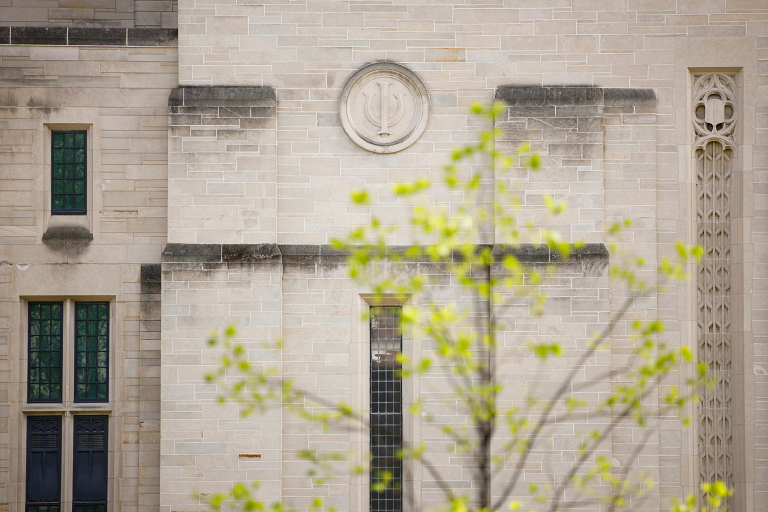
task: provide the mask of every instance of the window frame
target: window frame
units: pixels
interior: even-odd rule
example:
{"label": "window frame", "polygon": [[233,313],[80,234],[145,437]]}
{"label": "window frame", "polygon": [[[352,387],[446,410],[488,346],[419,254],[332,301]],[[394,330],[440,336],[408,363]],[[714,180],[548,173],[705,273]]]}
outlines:
{"label": "window frame", "polygon": [[[72,349],[73,357],[72,376],[73,402],[77,404],[104,403],[109,403],[110,399],[110,387],[111,347],[112,343],[111,328],[112,328],[110,320],[112,310],[110,301],[81,301],[73,300],[73,315],[72,330],[73,328]],[[95,304],[97,305],[106,304],[107,308],[107,352],[106,383],[106,395],[105,399],[78,399],[77,396],[77,357],[78,353],[77,346],[77,306],[80,304]]]}
{"label": "window frame", "polygon": [[[75,129],[67,130],[58,130],[50,129],[50,202],[50,207],[51,215],[72,215],[83,216],[88,214],[88,170],[88,130],[79,130]],[[58,134],[82,134],[84,137],[84,147],[83,145],[85,171],[84,169],[83,205],[83,209],[55,209],[55,203],[54,168],[55,164],[54,155],[55,150],[54,141],[54,137]]]}
{"label": "window frame", "polygon": [[[52,301],[29,301],[27,304],[27,334],[26,338],[27,350],[26,381],[27,381],[26,392],[26,404],[61,404],[64,400],[66,382],[65,381],[64,351],[66,335],[65,330],[66,323],[65,318],[65,314],[64,301],[50,300]],[[58,304],[61,308],[61,323],[62,325],[60,354],[61,396],[59,399],[31,399],[31,389],[32,383],[30,379],[32,346],[31,339],[32,334],[30,327],[32,319],[31,317],[32,313],[30,307],[37,304]]]}

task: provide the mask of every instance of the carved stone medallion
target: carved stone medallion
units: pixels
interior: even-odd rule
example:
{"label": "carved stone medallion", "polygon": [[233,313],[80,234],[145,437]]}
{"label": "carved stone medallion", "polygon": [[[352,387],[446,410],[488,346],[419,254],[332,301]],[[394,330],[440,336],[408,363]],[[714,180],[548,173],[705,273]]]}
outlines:
{"label": "carved stone medallion", "polygon": [[429,100],[427,90],[417,75],[401,65],[389,62],[375,62],[362,67],[348,79],[342,91],[340,101],[340,118],[342,126],[347,134],[356,144],[369,151],[377,153],[392,153],[403,150],[415,143],[425,130],[429,112]]}

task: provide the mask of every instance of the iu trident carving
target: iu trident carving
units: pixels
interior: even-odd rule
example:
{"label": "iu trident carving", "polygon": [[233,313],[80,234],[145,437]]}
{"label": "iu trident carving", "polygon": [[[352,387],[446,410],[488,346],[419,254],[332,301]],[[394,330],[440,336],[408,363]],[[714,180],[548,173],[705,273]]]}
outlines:
{"label": "iu trident carving", "polygon": [[359,146],[369,151],[377,153],[391,153],[403,150],[413,144],[425,130],[429,111],[429,101],[426,89],[418,76],[403,66],[389,62],[380,62],[366,65],[351,76],[345,85],[340,98],[340,118],[342,126],[349,137]]}
{"label": "iu trident carving", "polygon": [[386,136],[392,135],[389,130],[389,126],[394,126],[402,119],[405,112],[405,101],[404,99],[405,93],[396,93],[395,96],[397,103],[397,111],[390,118],[389,109],[390,98],[389,93],[389,86],[392,82],[384,81],[378,81],[380,104],[380,115],[376,115],[372,108],[374,92],[363,92],[366,98],[365,103],[365,113],[367,118],[371,123],[380,127],[377,135]]}

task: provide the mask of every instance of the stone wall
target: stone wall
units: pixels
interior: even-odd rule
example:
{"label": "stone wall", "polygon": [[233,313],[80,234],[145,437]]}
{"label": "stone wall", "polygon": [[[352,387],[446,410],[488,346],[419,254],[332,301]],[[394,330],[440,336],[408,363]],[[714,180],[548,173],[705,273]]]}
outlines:
{"label": "stone wall", "polygon": [[52,1],[40,0],[9,0],[0,4],[0,23],[5,25],[34,27],[45,26],[136,28],[176,28],[178,17],[178,0],[56,0]]}
{"label": "stone wall", "polygon": [[[0,44],[0,290],[0,391],[2,395],[0,430],[0,509],[24,511],[26,416],[51,409],[26,403],[27,353],[25,303],[29,300],[105,300],[111,302],[111,392],[106,414],[110,414],[110,495],[114,509],[134,512],[156,510],[159,499],[159,370],[160,274],[141,264],[159,264],[161,248],[166,243],[167,177],[167,98],[176,83],[176,48],[167,40],[154,41],[155,46],[126,46],[127,29],[122,29],[122,46],[28,45]],[[50,212],[50,129],[86,129],[88,133],[88,196],[91,200],[86,216],[52,216]],[[55,412],[83,410],[71,403],[52,405]]]}
{"label": "stone wall", "polygon": [[[237,340],[245,345],[254,364],[275,368],[308,394],[347,403],[365,411],[368,406],[368,326],[364,317],[370,292],[349,279],[343,255],[326,246],[183,244],[168,244],[163,254],[161,510],[206,511],[206,505],[192,498],[192,490],[209,493],[228,489],[233,480],[261,479],[260,496],[268,501],[283,499],[288,507],[305,508],[316,494],[341,511],[359,510],[367,504],[367,476],[340,476],[318,488],[306,475],[307,464],[296,451],[310,449],[361,452],[367,445],[367,432],[356,427],[322,432],[321,428],[276,407],[243,419],[236,404],[219,405],[217,398],[222,391],[206,382],[205,375],[218,365],[223,352],[206,344],[210,331],[231,324],[237,326]],[[576,253],[568,263],[550,257],[549,251],[515,251],[531,269],[554,265],[555,273],[541,285],[552,298],[545,315],[534,319],[524,301],[509,295],[510,307],[494,312],[507,326],[500,334],[498,372],[505,389],[502,399],[504,408],[523,405],[522,388],[543,398],[553,391],[552,381],[577,358],[593,331],[605,323],[608,312],[607,251],[598,243]],[[462,411],[445,405],[444,396],[446,380],[454,373],[451,367],[438,364],[427,376],[407,382],[403,400],[407,403],[419,395],[432,421],[406,413],[405,435],[415,444],[426,442],[428,456],[454,489],[468,489],[472,478],[466,468],[467,460],[442,428],[443,424],[460,425],[466,420]],[[545,441],[532,455],[516,495],[526,495],[529,483],[553,483],[578,453],[572,435],[604,424],[604,418],[573,425],[573,430],[548,431],[554,442]],[[418,297],[408,298],[409,303],[424,305],[471,298],[449,279],[442,262],[412,261],[403,264],[396,272],[429,276],[429,283]],[[564,342],[565,357],[549,370],[521,352],[532,338]],[[407,492],[415,492],[423,506],[437,505],[443,498],[429,474],[415,466],[406,482]],[[429,356],[433,350],[430,340],[404,333],[404,352],[411,357]],[[611,363],[608,353],[593,360],[575,382],[603,373]],[[611,387],[608,381],[600,381],[582,396],[592,403]],[[261,343],[282,338],[282,351],[267,350]],[[508,476],[515,468],[509,464],[499,477]],[[493,270],[497,277],[504,273],[500,265]]]}

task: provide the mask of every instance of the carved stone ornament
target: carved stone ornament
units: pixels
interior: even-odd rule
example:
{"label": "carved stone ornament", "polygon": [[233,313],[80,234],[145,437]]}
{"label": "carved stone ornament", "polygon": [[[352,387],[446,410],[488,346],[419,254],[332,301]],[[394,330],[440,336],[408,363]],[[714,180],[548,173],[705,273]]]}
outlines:
{"label": "carved stone ornament", "polygon": [[416,74],[401,65],[389,62],[376,62],[364,66],[350,77],[343,88],[340,99],[340,118],[342,126],[349,137],[362,148],[372,152],[386,154],[400,151],[410,146],[418,140],[426,128],[429,111],[429,98],[426,88]]}
{"label": "carved stone ornament", "polygon": [[737,118],[735,105],[736,101],[736,85],[733,77],[722,73],[707,73],[696,77],[692,88],[693,92],[693,112],[694,144],[695,148],[701,148],[706,146],[708,142],[714,140],[719,142],[725,147],[735,149],[735,131]]}

